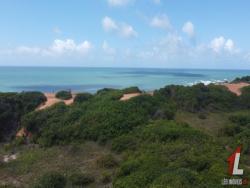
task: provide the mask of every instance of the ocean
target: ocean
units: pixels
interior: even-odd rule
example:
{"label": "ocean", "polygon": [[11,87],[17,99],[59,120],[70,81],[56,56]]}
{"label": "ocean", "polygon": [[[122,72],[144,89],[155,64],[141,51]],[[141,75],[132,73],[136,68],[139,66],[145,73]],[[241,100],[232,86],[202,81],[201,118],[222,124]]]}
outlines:
{"label": "ocean", "polygon": [[250,70],[216,70],[194,69],[167,69],[145,68],[90,68],[68,67],[0,67],[0,92],[25,91],[31,91],[54,92],[61,90],[71,90],[75,92],[89,92],[93,93],[102,88],[123,88],[131,86],[137,86],[141,89],[148,91],[160,88],[171,84],[186,85],[190,85],[202,82],[205,84],[224,81],[230,81],[237,77],[248,75],[250,75]]}

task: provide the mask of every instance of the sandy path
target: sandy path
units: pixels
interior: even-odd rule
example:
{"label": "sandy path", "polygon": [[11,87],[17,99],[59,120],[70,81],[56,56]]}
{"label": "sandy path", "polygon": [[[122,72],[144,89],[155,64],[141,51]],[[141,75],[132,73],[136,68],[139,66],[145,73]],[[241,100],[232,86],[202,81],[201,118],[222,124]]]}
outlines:
{"label": "sandy path", "polygon": [[[120,101],[125,101],[130,99],[134,97],[142,95],[144,93],[132,93],[128,94],[123,94],[123,95],[120,99]],[[153,96],[153,93],[155,92],[151,91],[149,92],[147,92],[147,94]]]}
{"label": "sandy path", "polygon": [[241,90],[243,87],[250,86],[250,84],[241,82],[242,83],[227,83],[221,84],[227,87],[229,91],[233,92],[234,93],[239,96],[240,94],[241,96]]}
{"label": "sandy path", "polygon": [[68,105],[72,104],[74,100],[75,94],[72,94],[72,99],[67,100],[63,100],[56,98],[54,93],[44,93],[45,97],[46,95],[47,100],[44,105],[39,106],[36,110],[40,110],[45,109],[59,102],[63,102],[67,105]]}
{"label": "sandy path", "polygon": [[123,95],[120,99],[121,101],[125,101],[137,96],[140,96],[142,94],[140,93],[133,93],[129,94],[123,94]]}

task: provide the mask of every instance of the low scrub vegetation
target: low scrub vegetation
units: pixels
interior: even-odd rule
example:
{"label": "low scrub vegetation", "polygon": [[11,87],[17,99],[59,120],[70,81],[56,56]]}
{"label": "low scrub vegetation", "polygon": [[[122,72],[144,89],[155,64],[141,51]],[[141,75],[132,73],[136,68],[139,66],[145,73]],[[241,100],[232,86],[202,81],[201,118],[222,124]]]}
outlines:
{"label": "low scrub vegetation", "polygon": [[70,91],[61,91],[57,92],[55,96],[56,96],[56,98],[64,100],[68,100],[72,98],[72,95]]}
{"label": "low scrub vegetation", "polygon": [[[37,176],[35,186],[45,187],[49,185],[57,186],[86,187],[96,185],[111,185],[116,188],[141,187],[149,188],[158,187],[217,187],[221,184],[221,180],[227,176],[227,158],[236,147],[243,144],[243,151],[241,164],[247,174],[250,149],[250,112],[247,103],[250,99],[248,88],[244,89],[240,97],[228,91],[224,86],[198,84],[193,86],[167,86],[156,91],[154,96],[143,94],[126,101],[119,100],[124,93],[139,92],[135,87],[121,90],[115,89],[103,89],[94,94],[78,94],[73,105],[67,106],[63,103],[59,103],[47,109],[39,111],[33,111],[44,99],[28,107],[19,106],[21,110],[18,114],[21,126],[26,128],[33,135],[29,142],[42,149],[41,152],[49,150],[54,151],[56,147],[60,147],[65,153],[61,152],[62,159],[71,156],[77,157],[82,152],[86,154],[91,152],[73,146],[88,142],[94,143],[101,146],[84,163],[79,162],[68,165],[66,161],[64,171],[49,173],[43,176]],[[34,164],[39,165],[42,158],[40,154],[31,156],[28,163],[23,163],[30,168]],[[15,109],[20,109],[8,101],[20,94],[3,94],[4,101]],[[73,171],[71,165],[86,165],[90,171]],[[221,114],[222,122],[212,121],[211,114]],[[10,163],[9,165],[15,165],[23,174],[27,168],[21,167],[19,163]],[[180,113],[189,115],[188,120],[177,117]],[[211,124],[219,131],[206,131],[212,129]],[[0,120],[4,123],[4,115],[3,111]],[[101,148],[108,148],[108,152],[100,149]],[[6,165],[5,170],[11,167]],[[22,100],[28,100],[24,96]],[[92,173],[91,169],[97,170]]]}

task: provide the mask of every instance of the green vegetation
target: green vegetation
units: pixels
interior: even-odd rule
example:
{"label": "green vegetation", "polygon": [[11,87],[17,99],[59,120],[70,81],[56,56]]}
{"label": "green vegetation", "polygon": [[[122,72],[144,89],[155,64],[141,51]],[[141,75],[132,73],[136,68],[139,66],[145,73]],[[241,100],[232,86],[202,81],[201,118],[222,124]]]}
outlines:
{"label": "green vegetation", "polygon": [[0,93],[0,142],[5,140],[9,140],[15,133],[15,132],[18,128],[20,119],[23,115],[27,113],[35,110],[35,108],[46,101],[46,98],[43,93],[37,92],[23,92],[21,93]]}
{"label": "green vegetation", "polygon": [[244,76],[240,78],[238,78],[238,77],[231,82],[233,83],[237,83],[241,82],[250,83],[250,76]]}
{"label": "green vegetation", "polygon": [[62,188],[66,186],[66,180],[64,176],[59,173],[55,172],[51,172],[44,174],[33,187],[34,188]]}
{"label": "green vegetation", "polygon": [[123,89],[123,93],[125,94],[136,93],[142,93],[142,91],[137,87],[131,87]]}
{"label": "green vegetation", "polygon": [[225,111],[234,108],[238,105],[237,102],[237,96],[226,89],[224,86],[214,85],[213,84],[206,86],[202,84],[198,84],[191,87],[179,86],[167,86],[154,93],[156,97],[162,100],[170,101],[176,104],[177,108],[180,109],[191,112],[201,112],[205,110],[212,111],[220,110]]}
{"label": "green vegetation", "polygon": [[69,181],[72,186],[85,186],[90,184],[94,182],[95,180],[95,179],[92,175],[88,174],[78,173],[74,173],[69,176]]}
{"label": "green vegetation", "polygon": [[56,98],[63,100],[68,100],[72,98],[72,95],[70,91],[61,91],[57,92],[55,96],[56,96]]}
{"label": "green vegetation", "polygon": [[74,99],[74,103],[81,103],[89,100],[94,96],[92,94],[88,93],[80,93],[76,94],[76,95]]}
{"label": "green vegetation", "polygon": [[250,109],[250,86],[249,86],[242,88],[242,93],[240,97],[240,103],[242,107]]}
{"label": "green vegetation", "polygon": [[[14,144],[0,151],[0,156],[11,151],[19,152],[17,160],[8,163],[0,164],[0,182],[12,185],[11,177],[23,178],[22,185],[41,187],[105,187],[112,186],[116,188],[124,188],[187,187],[220,187],[222,178],[228,177],[227,170],[227,158],[237,146],[243,145],[243,152],[241,156],[241,166],[244,170],[244,177],[249,177],[250,155],[250,110],[247,101],[250,101],[249,88],[244,88],[240,97],[228,91],[224,86],[199,84],[191,87],[177,86],[167,86],[156,91],[154,96],[143,94],[126,101],[119,100],[124,93],[129,93],[138,89],[134,87],[122,90],[112,89],[102,89],[93,95],[84,93],[77,95],[73,104],[67,107],[64,103],[59,103],[47,109],[39,111],[26,111],[20,115],[21,120],[20,124],[32,134],[30,145]],[[6,98],[13,94],[6,94]],[[10,177],[3,181],[3,177]]]}

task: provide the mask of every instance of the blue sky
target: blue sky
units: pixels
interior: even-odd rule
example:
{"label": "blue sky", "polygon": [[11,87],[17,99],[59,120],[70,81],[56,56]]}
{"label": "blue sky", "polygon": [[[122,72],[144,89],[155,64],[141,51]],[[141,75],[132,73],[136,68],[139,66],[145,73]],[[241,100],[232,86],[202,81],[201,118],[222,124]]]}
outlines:
{"label": "blue sky", "polygon": [[250,69],[250,27],[249,23],[250,17],[250,0],[211,0],[207,1],[189,0],[94,0],[43,0],[39,1],[31,0],[1,0],[0,5],[0,65],[9,66],[76,66],[107,67],[155,67],[178,68],[203,68]]}

